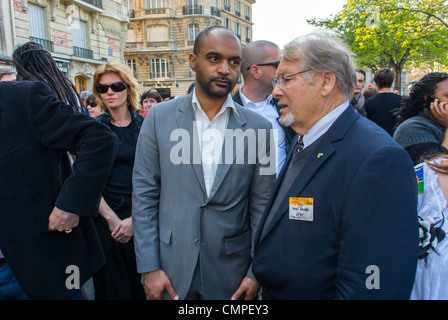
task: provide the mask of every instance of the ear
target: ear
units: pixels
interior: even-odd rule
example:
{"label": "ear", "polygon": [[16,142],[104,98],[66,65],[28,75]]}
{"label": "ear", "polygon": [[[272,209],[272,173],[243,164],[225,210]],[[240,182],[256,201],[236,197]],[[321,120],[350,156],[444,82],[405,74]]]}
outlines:
{"label": "ear", "polygon": [[193,72],[196,72],[196,58],[197,58],[195,54],[191,53],[189,56],[189,61],[190,67]]}
{"label": "ear", "polygon": [[333,90],[336,86],[336,75],[333,73],[325,72],[321,74],[321,89],[322,95],[326,97],[327,96],[331,94]]}
{"label": "ear", "polygon": [[257,67],[259,66],[253,65],[252,65],[249,71],[250,75],[255,79],[260,79],[261,75],[261,68]]}

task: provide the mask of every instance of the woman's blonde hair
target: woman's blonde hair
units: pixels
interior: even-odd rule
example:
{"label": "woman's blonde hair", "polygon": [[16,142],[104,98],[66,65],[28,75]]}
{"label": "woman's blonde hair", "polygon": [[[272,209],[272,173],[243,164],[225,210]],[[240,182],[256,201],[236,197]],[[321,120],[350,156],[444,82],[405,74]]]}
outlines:
{"label": "woman's blonde hair", "polygon": [[94,75],[92,91],[96,97],[98,105],[102,110],[106,110],[106,107],[103,102],[100,95],[97,90],[96,87],[99,82],[100,77],[107,73],[116,73],[127,85],[129,90],[128,93],[128,103],[132,106],[134,111],[138,111],[139,100],[139,96],[137,90],[138,84],[132,73],[131,69],[126,65],[118,62],[109,62],[109,63],[99,66],[96,71]]}

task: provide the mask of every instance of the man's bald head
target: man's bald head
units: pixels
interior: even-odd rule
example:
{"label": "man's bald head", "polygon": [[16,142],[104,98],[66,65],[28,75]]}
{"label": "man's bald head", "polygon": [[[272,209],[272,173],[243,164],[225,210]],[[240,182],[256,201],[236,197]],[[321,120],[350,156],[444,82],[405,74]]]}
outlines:
{"label": "man's bald head", "polygon": [[248,68],[253,65],[268,62],[275,62],[270,60],[272,56],[280,56],[280,49],[275,43],[265,40],[258,40],[260,41],[255,41],[248,44],[243,48],[242,55],[242,61],[241,72],[244,78],[246,77],[249,72]]}

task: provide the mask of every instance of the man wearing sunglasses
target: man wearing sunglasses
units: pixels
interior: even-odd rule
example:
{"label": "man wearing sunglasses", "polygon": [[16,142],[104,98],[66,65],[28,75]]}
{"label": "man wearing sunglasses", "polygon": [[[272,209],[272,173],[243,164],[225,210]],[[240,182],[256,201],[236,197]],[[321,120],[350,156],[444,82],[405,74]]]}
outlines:
{"label": "man wearing sunglasses", "polygon": [[[201,32],[196,38],[193,51],[189,58],[190,66],[195,73],[195,88],[190,94],[153,106],[149,111],[141,130],[136,152],[133,180],[133,225],[138,272],[143,273],[144,287],[148,299],[167,299],[206,300],[253,299],[257,297],[259,286],[251,271],[253,237],[272,188],[275,177],[275,158],[270,148],[271,123],[263,117],[234,103],[230,94],[236,83],[240,72],[242,50],[240,41],[232,31],[222,27],[211,27]],[[255,151],[252,155],[250,147],[265,145],[266,149]],[[252,143],[242,136],[246,133],[254,133]],[[264,162],[267,156],[272,164]],[[236,135],[234,139],[226,134]],[[269,166],[269,172],[262,170]],[[247,161],[254,156],[254,161]]]}
{"label": "man wearing sunglasses", "polygon": [[279,109],[275,99],[272,96],[273,87],[272,82],[276,75],[277,68],[280,62],[281,55],[279,47],[274,43],[269,41],[261,40],[247,44],[243,49],[241,73],[245,83],[238,90],[233,97],[234,101],[246,108],[262,115],[271,122],[273,127],[275,136],[277,164],[277,174],[279,173],[283,165],[288,147],[292,139],[297,134],[289,127],[284,127],[277,121],[280,116]]}

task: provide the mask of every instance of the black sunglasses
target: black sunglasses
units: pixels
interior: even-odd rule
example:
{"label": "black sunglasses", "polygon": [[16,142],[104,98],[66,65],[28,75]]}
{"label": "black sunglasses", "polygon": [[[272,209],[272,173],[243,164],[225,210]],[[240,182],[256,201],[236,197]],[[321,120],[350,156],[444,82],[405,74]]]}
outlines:
{"label": "black sunglasses", "polygon": [[126,89],[127,88],[127,84],[125,82],[119,81],[121,82],[115,82],[109,85],[98,83],[96,87],[97,91],[100,93],[107,93],[109,88],[110,88],[115,92],[120,92]]}
{"label": "black sunglasses", "polygon": [[[254,65],[259,66],[267,66],[271,65],[275,67],[276,68],[278,68],[280,61],[274,61],[276,62],[262,63],[258,64],[254,64]],[[251,70],[250,69],[252,65],[248,67],[247,70]]]}

